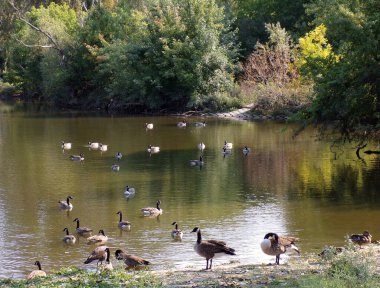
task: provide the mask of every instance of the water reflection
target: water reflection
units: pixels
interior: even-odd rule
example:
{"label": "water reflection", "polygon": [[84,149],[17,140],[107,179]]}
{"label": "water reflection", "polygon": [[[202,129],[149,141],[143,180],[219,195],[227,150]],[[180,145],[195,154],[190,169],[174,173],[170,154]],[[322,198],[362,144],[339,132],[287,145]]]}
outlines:
{"label": "water reflection", "polygon": [[[374,237],[380,233],[375,221],[380,215],[378,187],[380,170],[380,163],[376,157],[365,155],[366,166],[346,146],[336,158],[331,152],[329,143],[314,140],[314,130],[306,131],[297,138],[292,140],[291,124],[258,123],[207,119],[207,125],[201,129],[193,124],[204,120],[188,118],[186,128],[178,128],[176,124],[184,119],[172,117],[63,117],[30,117],[26,114],[14,114],[0,115],[0,158],[4,164],[0,168],[0,243],[5,251],[13,251],[3,255],[0,271],[0,277],[23,277],[31,271],[35,260],[40,260],[45,270],[49,271],[68,265],[84,266],[83,262],[94,248],[86,244],[86,239],[79,237],[74,245],[64,245],[62,229],[67,227],[72,234],[76,227],[74,219],[79,218],[84,225],[96,231],[104,229],[109,239],[107,243],[112,253],[119,248],[132,254],[138,255],[152,262],[152,270],[170,267],[186,267],[203,268],[205,261],[192,250],[197,237],[189,233],[195,227],[200,227],[204,238],[225,240],[239,255],[215,260],[214,266],[234,259],[244,263],[273,262],[273,258],[262,253],[259,244],[266,233],[290,234],[302,238],[301,251],[315,251],[327,244],[344,244],[344,235],[369,230]],[[162,216],[147,219],[141,216],[140,208],[154,205],[159,198],[164,212]],[[171,236],[173,221],[178,221],[184,234],[182,242],[173,242]],[[73,195],[74,207],[71,211],[60,211],[57,201]],[[123,211],[123,220],[131,221],[131,231],[119,230],[117,211]],[[88,141],[107,143],[107,151],[88,150]],[[116,163],[121,167],[116,173],[111,170],[117,151],[124,156]],[[85,160],[79,163],[71,162],[69,156],[84,153]],[[126,185],[136,188],[133,199],[124,195]],[[234,144],[227,156],[223,151],[225,139]],[[149,154],[146,149],[150,145],[161,147],[159,153]],[[202,156],[203,165],[192,166],[188,162]],[[62,151],[62,140],[72,143],[71,150]],[[154,129],[146,129],[145,123],[154,123]],[[245,145],[252,150],[246,155],[242,152]],[[206,149],[198,150],[198,143],[204,143]],[[111,258],[114,265],[122,264]]]}

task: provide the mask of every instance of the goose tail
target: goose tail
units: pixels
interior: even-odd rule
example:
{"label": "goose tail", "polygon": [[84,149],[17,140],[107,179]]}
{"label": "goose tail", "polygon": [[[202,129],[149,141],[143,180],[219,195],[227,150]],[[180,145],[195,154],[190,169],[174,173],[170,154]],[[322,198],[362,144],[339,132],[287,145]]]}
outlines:
{"label": "goose tail", "polygon": [[235,250],[235,249],[229,247],[225,247],[225,248],[224,252],[229,255],[236,255]]}
{"label": "goose tail", "polygon": [[300,255],[300,251],[298,247],[296,245],[292,244],[291,244],[289,248],[297,252],[298,254],[299,255]]}

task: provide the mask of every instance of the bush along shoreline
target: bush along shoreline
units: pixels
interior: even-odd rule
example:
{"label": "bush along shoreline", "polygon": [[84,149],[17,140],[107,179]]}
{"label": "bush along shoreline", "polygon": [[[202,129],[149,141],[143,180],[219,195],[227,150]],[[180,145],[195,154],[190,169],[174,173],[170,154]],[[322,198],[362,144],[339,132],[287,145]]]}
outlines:
{"label": "bush along shoreline", "polygon": [[139,287],[276,287],[332,287],[336,288],[359,287],[379,287],[380,279],[379,263],[380,245],[376,244],[371,244],[362,249],[358,249],[351,245],[346,246],[342,250],[331,247],[325,249],[322,257],[315,254],[305,254],[298,257],[291,257],[288,262],[278,265],[265,263],[261,264],[241,265],[235,261],[225,264],[215,266],[212,270],[201,270],[197,267],[188,267],[182,271],[173,269],[156,271],[142,270],[126,270],[119,265],[113,271],[103,270],[101,264],[96,272],[73,267],[62,268],[58,271],[48,272],[47,277],[36,278],[31,280],[17,279],[0,279],[0,287]]}

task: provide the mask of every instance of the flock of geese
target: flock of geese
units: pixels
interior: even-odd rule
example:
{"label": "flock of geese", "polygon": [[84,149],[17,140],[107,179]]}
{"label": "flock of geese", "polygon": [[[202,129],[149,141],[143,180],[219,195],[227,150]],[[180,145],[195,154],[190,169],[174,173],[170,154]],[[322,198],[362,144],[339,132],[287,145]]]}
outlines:
{"label": "flock of geese", "polygon": [[[93,244],[97,245],[84,262],[84,264],[88,264],[97,261],[97,267],[100,263],[103,270],[112,270],[113,266],[110,260],[111,254],[110,248],[105,245],[109,238],[103,229],[99,230],[98,235],[92,235],[93,230],[80,225],[80,219],[76,218],[72,221],[76,223],[76,236],[70,233],[66,226],[63,230],[64,234],[63,241],[67,244],[73,244],[77,241],[77,237],[86,237],[88,244]],[[191,232],[196,233],[197,237],[194,247],[195,252],[206,260],[206,270],[211,269],[213,259],[220,255],[236,255],[235,250],[228,246],[226,242],[219,240],[206,240],[202,239],[201,231],[199,227],[195,227]],[[281,236],[275,233],[271,232],[265,235],[260,245],[263,252],[268,255],[275,256],[275,264],[280,265],[280,256],[290,250],[301,253],[295,243],[299,241],[299,238],[290,236]],[[126,269],[141,266],[150,265],[151,263],[141,257],[127,253],[120,249],[117,249],[114,254],[117,260],[121,260],[126,264]],[[363,234],[353,234],[347,238],[360,246],[371,243],[372,236],[368,231],[364,231]],[[162,214],[161,201],[157,200],[156,207],[149,207],[141,208],[141,214],[145,217],[156,217]],[[73,209],[72,196],[68,196],[65,200],[57,201],[61,210],[71,211]],[[28,275],[27,279],[46,276],[46,272],[42,270],[41,263],[37,260],[34,264],[39,268],[33,271]],[[131,227],[131,222],[123,220],[122,211],[119,211],[115,214],[119,215],[118,229],[130,231]],[[171,232],[172,239],[176,241],[182,241],[183,237],[183,233],[178,227],[178,222],[173,222],[174,229]],[[88,142],[86,147],[104,152],[108,149],[107,145],[100,143]],[[234,144],[225,141],[222,150],[224,156],[230,154]],[[204,164],[202,154],[198,160],[190,160],[190,166],[201,166]],[[71,161],[84,161],[84,156],[82,153],[78,155],[70,155]],[[160,147],[149,145],[147,149],[148,153],[159,153]],[[132,187],[126,186],[124,194],[127,196],[134,195],[135,191]],[[61,146],[62,150],[71,150],[72,144],[67,142],[62,141]],[[246,145],[242,150],[243,154],[246,155],[252,151]],[[177,122],[177,126],[181,128],[186,127],[187,123],[185,121]],[[196,122],[195,127],[206,127],[206,122]],[[154,128],[153,123],[146,123],[145,127],[148,131]],[[205,148],[205,144],[202,142],[196,146],[203,152]],[[122,153],[117,152],[115,157],[118,162],[122,159]],[[119,165],[113,164],[111,168],[114,171],[119,171]],[[335,251],[337,253],[342,252],[345,248],[337,247]],[[323,256],[326,251],[324,250],[318,255]]]}

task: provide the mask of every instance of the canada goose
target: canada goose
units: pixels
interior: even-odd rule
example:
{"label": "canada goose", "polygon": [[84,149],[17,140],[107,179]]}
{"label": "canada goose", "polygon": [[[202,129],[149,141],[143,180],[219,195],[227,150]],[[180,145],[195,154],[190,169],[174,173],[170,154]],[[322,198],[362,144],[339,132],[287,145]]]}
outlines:
{"label": "canada goose", "polygon": [[331,246],[327,247],[317,255],[323,258],[328,258],[334,255],[336,255],[342,253],[345,249],[345,247],[340,247]]}
{"label": "canada goose", "polygon": [[102,262],[107,259],[107,253],[109,253],[109,250],[107,246],[99,246],[95,248],[84,262],[84,264],[88,264],[96,260],[98,261],[97,263],[97,267],[100,261],[102,265]]}
{"label": "canada goose", "polygon": [[84,236],[88,236],[90,234],[91,236],[91,233],[93,230],[89,228],[85,227],[80,227],[80,222],[79,218],[76,218],[72,221],[75,222],[76,220],[77,224],[76,231],[79,235]]}
{"label": "canada goose", "polygon": [[352,235],[348,237],[348,240],[359,245],[360,249],[362,248],[361,246],[366,244],[370,244],[372,239],[372,235],[367,231],[364,231],[363,234],[352,234]]}
{"label": "canada goose", "polygon": [[175,229],[173,231],[172,229],[171,235],[174,240],[178,241],[182,241],[183,236],[183,232],[182,231],[178,229],[178,225],[177,222],[173,222],[172,225],[175,225]]}
{"label": "canada goose", "polygon": [[143,265],[147,265],[151,264],[150,262],[140,257],[133,255],[127,254],[122,250],[118,249],[115,253],[115,256],[117,260],[123,260],[127,267],[135,267]]}
{"label": "canada goose", "polygon": [[202,142],[198,144],[197,147],[199,150],[203,151],[205,148],[205,144]]}
{"label": "canada goose", "polygon": [[103,265],[102,269],[103,267],[103,271],[104,270],[112,271],[113,270],[113,266],[111,262],[110,261],[110,253],[111,255],[109,248],[106,248],[105,250],[107,253],[107,257],[105,261],[105,265]]}
{"label": "canada goose", "polygon": [[193,166],[202,166],[204,164],[203,160],[203,156],[201,155],[199,159],[200,160],[190,160],[190,165]]}
{"label": "canada goose", "polygon": [[63,241],[68,244],[75,244],[76,240],[76,237],[73,235],[69,234],[69,232],[68,228],[64,228],[63,231],[66,231],[66,235],[64,236]]}
{"label": "canada goose", "polygon": [[267,233],[264,237],[263,241],[261,243],[261,248],[264,253],[268,255],[275,256],[276,256],[276,260],[275,264],[279,265],[280,255],[285,253],[287,249],[287,248],[291,248],[297,252],[299,255],[300,253],[299,249],[295,246],[294,242],[299,241],[299,239],[294,237],[286,236],[279,236],[275,233]]}
{"label": "canada goose", "polygon": [[[212,267],[212,261],[215,256],[218,256],[224,253],[230,255],[236,255],[235,250],[227,246],[225,242],[224,241],[214,240],[202,240],[201,234],[201,230],[197,227],[196,227],[190,232],[197,232],[197,240],[194,246],[194,249],[197,253],[199,255],[205,258],[206,258],[206,270],[211,269]],[[208,264],[210,259],[210,267]]]}
{"label": "canada goose", "polygon": [[244,155],[246,155],[250,153],[251,151],[251,149],[246,146],[245,145],[242,151]]}
{"label": "canada goose", "polygon": [[88,244],[102,244],[108,241],[108,236],[106,236],[104,230],[100,229],[97,235],[91,236],[87,238]]}
{"label": "canada goose", "polygon": [[62,141],[61,144],[61,148],[64,150],[68,150],[72,148],[72,143],[70,143]]}
{"label": "canada goose", "polygon": [[99,150],[102,152],[104,152],[108,150],[108,145],[100,143],[99,144]]}
{"label": "canada goose", "polygon": [[135,189],[136,188],[130,187],[127,185],[125,189],[124,194],[126,197],[132,197],[135,193]]}
{"label": "canada goose", "polygon": [[181,121],[177,123],[177,126],[181,128],[188,126],[186,125],[188,124],[184,121]]}
{"label": "canada goose", "polygon": [[46,272],[41,269],[41,265],[39,261],[37,261],[33,264],[37,266],[38,266],[38,270],[34,270],[29,274],[27,278],[28,280],[32,279],[36,277],[46,277]]}
{"label": "canada goose", "polygon": [[152,154],[153,153],[158,153],[160,151],[160,147],[156,146],[149,145],[147,151]]}
{"label": "canada goose", "polygon": [[145,123],[145,125],[146,129],[150,129],[149,130],[153,129],[154,126],[153,123]]}
{"label": "canada goose", "polygon": [[117,152],[115,155],[116,160],[119,161],[121,160],[122,156],[123,156],[121,152]]}
{"label": "canada goose", "polygon": [[97,142],[88,142],[87,148],[88,147],[91,149],[99,149],[99,143]]}
{"label": "canada goose", "polygon": [[70,156],[70,160],[75,161],[83,161],[84,159],[84,155],[85,154],[81,153],[78,155],[72,155]]}
{"label": "canada goose", "polygon": [[233,147],[233,143],[229,143],[226,141],[225,140],[223,148],[230,149],[234,148]]}
{"label": "canada goose", "polygon": [[195,125],[197,127],[205,127],[206,126],[206,122],[204,121],[202,122],[196,122]]}
{"label": "canada goose", "polygon": [[232,152],[231,149],[228,149],[224,147],[222,151],[223,157],[225,158],[227,156],[231,155]]}
{"label": "canada goose", "polygon": [[150,207],[142,208],[141,211],[144,217],[145,216],[156,216],[161,215],[163,211],[160,207],[161,202],[159,199],[156,204],[156,208],[154,207]]}
{"label": "canada goose", "polygon": [[116,172],[120,170],[120,166],[114,163],[111,167],[112,171]]}
{"label": "canada goose", "polygon": [[72,203],[70,203],[70,199],[74,199],[73,198],[72,196],[68,196],[66,200],[67,201],[63,200],[58,201],[59,205],[59,208],[63,210],[69,210],[71,211],[73,207]]}
{"label": "canada goose", "polygon": [[123,221],[122,218],[122,213],[123,212],[119,211],[115,214],[119,214],[119,220],[118,227],[123,230],[130,230],[131,228],[131,223],[128,221]]}

